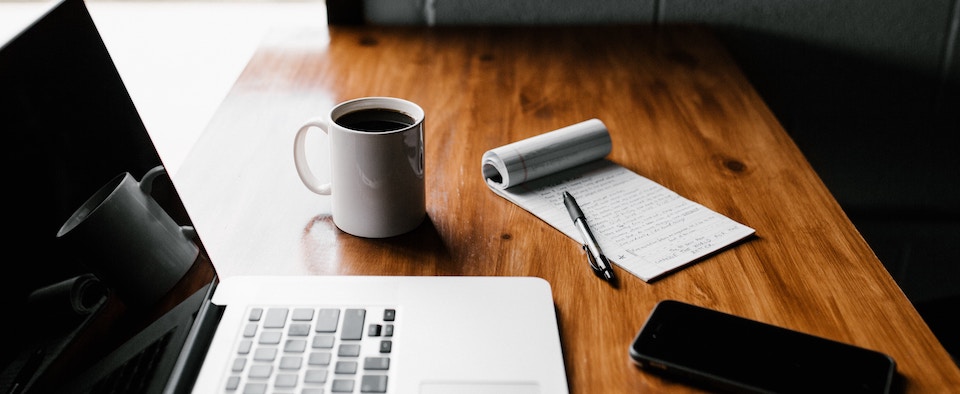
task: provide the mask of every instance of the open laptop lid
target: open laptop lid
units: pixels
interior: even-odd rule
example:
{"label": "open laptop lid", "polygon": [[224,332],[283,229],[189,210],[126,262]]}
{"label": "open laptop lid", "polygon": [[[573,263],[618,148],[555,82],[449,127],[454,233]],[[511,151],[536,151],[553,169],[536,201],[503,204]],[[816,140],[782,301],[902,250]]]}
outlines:
{"label": "open laptop lid", "polygon": [[[0,48],[0,122],[5,140],[2,156],[6,187],[3,199],[9,220],[4,245],[16,258],[9,259],[0,278],[2,310],[10,312],[13,334],[5,336],[0,345],[0,391],[16,392],[39,387],[34,383],[63,381],[73,373],[95,363],[139,330],[213,281],[215,274],[198,239],[185,230],[180,270],[167,276],[162,288],[144,297],[135,294],[138,288],[110,275],[110,264],[118,264],[116,246],[105,246],[119,239],[110,234],[136,235],[139,222],[107,222],[118,229],[109,231],[102,227],[87,229],[81,238],[79,230],[58,234],[68,220],[95,192],[120,174],[127,173],[136,181],[163,164],[82,0],[55,1],[41,17]],[[147,194],[176,225],[186,230],[192,225],[169,178],[160,171]],[[181,283],[180,277],[205,278],[198,283]],[[187,270],[203,270],[202,275],[184,275]],[[127,294],[120,295],[115,289],[126,286]],[[109,297],[102,298],[104,288],[111,289]],[[92,218],[100,213],[86,212]],[[123,244],[134,243],[127,237]]]}
{"label": "open laptop lid", "polygon": [[[402,334],[391,349],[390,385],[398,392],[568,392],[549,284],[537,278],[475,278],[313,277],[309,279],[232,277],[220,283],[199,239],[189,235],[190,219],[167,176],[144,182],[163,164],[81,0],[62,0],[27,30],[0,49],[0,120],[9,142],[3,159],[12,181],[4,197],[18,229],[5,245],[27,257],[7,264],[9,274],[3,276],[4,306],[16,316],[16,333],[3,338],[1,390],[8,392],[181,392],[192,386],[197,372],[214,386],[225,375],[199,365],[205,356],[211,369],[229,366],[221,362],[244,322],[246,306],[326,304],[394,306]],[[136,200],[145,207],[156,201],[157,209],[118,208],[132,213],[161,211],[175,224],[160,226],[174,235],[141,229],[154,227],[154,220],[132,220],[121,214],[104,226],[85,232],[87,219],[103,217],[104,210],[92,208],[74,223],[70,219],[90,198],[114,201],[106,205],[126,207],[116,201]],[[94,271],[113,292],[104,302],[90,304],[87,315],[70,308],[78,298],[77,276]],[[156,265],[139,260],[160,249],[170,250],[180,264],[172,277],[151,271],[145,281],[141,271],[118,271],[115,267],[150,267]],[[138,185],[124,192],[100,194],[97,190],[126,172],[135,183],[152,185],[148,194]],[[75,286],[60,286],[59,297],[33,297],[35,290],[66,279]],[[158,247],[137,247],[137,241],[157,238],[175,239]],[[118,259],[118,249],[142,252]],[[218,306],[208,302],[216,286]],[[153,288],[154,277],[167,285]],[[132,378],[130,371],[148,371]],[[212,332],[218,321],[220,330],[214,337]],[[167,248],[171,244],[196,247]],[[67,317],[52,312],[65,309]]]}

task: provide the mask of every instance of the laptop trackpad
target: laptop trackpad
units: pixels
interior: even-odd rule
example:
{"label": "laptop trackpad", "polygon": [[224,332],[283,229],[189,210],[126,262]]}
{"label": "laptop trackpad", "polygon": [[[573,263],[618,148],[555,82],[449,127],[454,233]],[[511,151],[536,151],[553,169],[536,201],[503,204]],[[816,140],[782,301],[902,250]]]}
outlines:
{"label": "laptop trackpad", "polygon": [[540,390],[539,385],[534,382],[429,382],[423,382],[420,387],[420,394],[539,394]]}

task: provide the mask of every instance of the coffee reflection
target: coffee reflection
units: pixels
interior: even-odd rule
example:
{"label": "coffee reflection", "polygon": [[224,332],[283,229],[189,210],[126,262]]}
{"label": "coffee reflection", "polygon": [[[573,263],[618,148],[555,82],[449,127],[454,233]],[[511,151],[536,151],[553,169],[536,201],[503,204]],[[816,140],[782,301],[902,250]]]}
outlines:
{"label": "coffee reflection", "polygon": [[82,254],[93,272],[118,294],[126,302],[136,304],[152,304],[169,291],[191,267],[199,253],[199,248],[194,241],[196,234],[191,226],[179,226],[151,195],[153,184],[157,177],[166,173],[161,165],[147,172],[139,183],[128,171],[117,175],[98,190],[69,217],[58,232],[57,237],[67,242],[73,249]]}

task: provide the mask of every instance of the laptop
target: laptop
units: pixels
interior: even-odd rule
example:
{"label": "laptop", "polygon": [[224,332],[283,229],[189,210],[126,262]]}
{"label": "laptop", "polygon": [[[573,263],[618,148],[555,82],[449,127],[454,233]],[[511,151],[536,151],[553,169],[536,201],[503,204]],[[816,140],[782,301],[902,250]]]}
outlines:
{"label": "laptop", "polygon": [[[522,277],[269,276],[219,277],[197,234],[198,257],[169,293],[150,303],[135,303],[113,290],[124,278],[101,278],[94,259],[55,236],[68,217],[110,178],[127,171],[136,178],[163,164],[141,120],[82,0],[55,1],[38,19],[0,48],[0,119],[5,139],[3,159],[7,234],[4,245],[19,258],[7,257],[0,289],[9,332],[0,345],[0,391],[15,393],[54,392],[341,393],[568,393],[557,319],[549,283],[540,278]],[[152,193],[164,211],[181,226],[192,225],[172,180],[158,180]],[[195,287],[183,287],[198,276],[203,279]]]}

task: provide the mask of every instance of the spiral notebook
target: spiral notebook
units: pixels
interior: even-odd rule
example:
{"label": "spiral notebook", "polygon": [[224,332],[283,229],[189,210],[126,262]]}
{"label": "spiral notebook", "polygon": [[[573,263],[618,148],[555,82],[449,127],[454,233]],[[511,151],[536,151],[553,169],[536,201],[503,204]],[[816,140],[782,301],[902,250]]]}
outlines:
{"label": "spiral notebook", "polygon": [[489,150],[482,156],[482,173],[484,181],[493,192],[525,209],[574,240],[584,242],[571,220],[563,203],[562,193],[567,191],[575,195],[601,247],[612,262],[645,281],[652,281],[731,245],[753,234],[755,230],[702,205],[685,198],[648,178],[605,158],[612,151],[612,139],[606,125],[598,119],[591,119]]}

